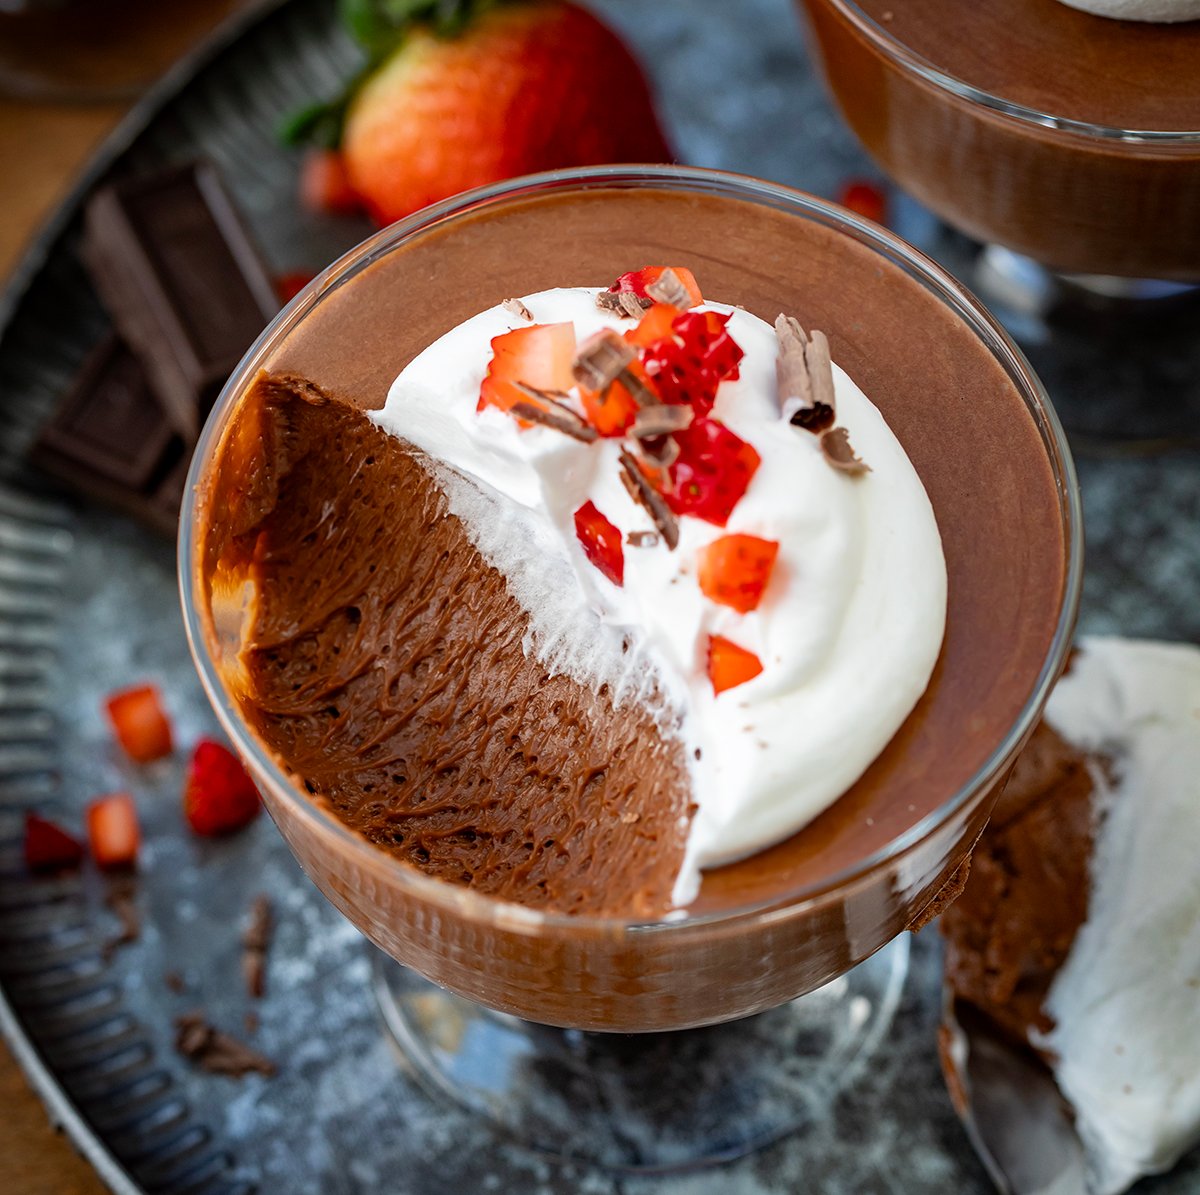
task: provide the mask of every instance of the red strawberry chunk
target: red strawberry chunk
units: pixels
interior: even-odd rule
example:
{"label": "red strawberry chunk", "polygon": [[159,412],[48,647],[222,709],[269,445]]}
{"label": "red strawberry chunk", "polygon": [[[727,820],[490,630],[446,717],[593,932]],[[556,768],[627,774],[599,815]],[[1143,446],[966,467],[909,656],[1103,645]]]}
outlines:
{"label": "red strawberry chunk", "polygon": [[719,384],[726,379],[735,380],[739,375],[738,365],[744,353],[725,329],[730,316],[711,312],[688,311],[681,314],[672,323],[672,336],[649,345],[644,352],[643,360],[647,373],[654,381],[664,401],[691,405],[698,415],[707,414],[714,404]]}
{"label": "red strawberry chunk", "polygon": [[608,288],[613,293],[631,293],[641,299],[652,298],[646,288],[656,282],[668,268],[672,269],[688,293],[691,306],[699,306],[704,300],[693,273],[685,267],[648,266],[622,275]]}
{"label": "red strawberry chunk", "polygon": [[197,743],[190,764],[183,795],[184,813],[192,831],[203,836],[226,834],[240,829],[257,817],[261,804],[258,791],[238,757],[221,744],[209,739],[202,739]]}
{"label": "red strawberry chunk", "polygon": [[602,392],[595,392],[581,387],[579,392],[586,418],[602,437],[622,437],[635,420],[639,407],[627,388],[621,381],[615,381]]}
{"label": "red strawberry chunk", "polygon": [[716,420],[699,417],[686,429],[675,435],[681,454],[669,469],[669,483],[663,495],[669,507],[676,515],[690,515],[723,527],[752,480],[761,460],[755,448]]}
{"label": "red strawberry chunk", "polygon": [[90,851],[97,865],[104,869],[130,867],[136,863],[140,842],[140,833],[136,807],[129,793],[115,793],[98,798],[88,805],[86,818]]}
{"label": "red strawberry chunk", "polygon": [[701,550],[699,557],[698,579],[701,590],[710,600],[744,613],[754,610],[759,604],[770,578],[779,548],[778,542],[746,534],[733,534],[720,537]]}
{"label": "red strawberry chunk", "polygon": [[622,539],[621,531],[597,509],[594,503],[589,500],[575,512],[574,519],[577,536],[589,561],[616,586],[622,586],[624,566]]}
{"label": "red strawberry chunk", "polygon": [[887,214],[886,197],[881,188],[870,182],[863,180],[848,180],[841,188],[838,199],[841,204],[862,217],[880,224],[885,223]]}
{"label": "red strawberry chunk", "polygon": [[291,271],[274,278],[275,289],[281,303],[285,305],[289,302],[312,281],[315,275],[301,271]]}
{"label": "red strawberry chunk", "polygon": [[306,207],[317,213],[337,215],[349,215],[362,211],[362,203],[350,180],[342,154],[336,150],[314,149],[307,154],[301,167],[300,190],[302,200]]}
{"label": "red strawberry chunk", "polygon": [[145,763],[169,754],[173,748],[171,724],[164,711],[158,689],[148,684],[133,687],[112,694],[105,700],[105,707],[118,741],[125,752],[134,762]]}
{"label": "red strawberry chunk", "polygon": [[33,813],[26,813],[23,853],[26,864],[32,871],[52,870],[77,867],[83,858],[84,848],[80,842],[56,824]]}
{"label": "red strawberry chunk", "polygon": [[517,401],[530,401],[511,383],[520,382],[539,390],[567,392],[575,385],[572,368],[576,351],[576,339],[574,325],[568,322],[521,327],[491,339],[492,356],[476,408],[480,410],[491,404],[508,411]]}
{"label": "red strawberry chunk", "polygon": [[763,671],[763,667],[757,655],[721,636],[714,635],[710,637],[708,659],[708,674],[716,695],[751,680]]}

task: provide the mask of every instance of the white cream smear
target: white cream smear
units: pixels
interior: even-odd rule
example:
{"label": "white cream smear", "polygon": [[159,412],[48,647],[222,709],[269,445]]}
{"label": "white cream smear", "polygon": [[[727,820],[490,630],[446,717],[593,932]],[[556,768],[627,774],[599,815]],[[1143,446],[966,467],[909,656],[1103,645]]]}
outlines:
{"label": "white cream smear", "polygon": [[1045,1006],[1057,1026],[1040,1044],[1058,1056],[1055,1072],[1060,1089],[1072,1105],[1089,1166],[1089,1189],[1096,1195],[1118,1195],[1141,1176],[1167,1170],[1200,1139],[1200,649],[1189,645],[1090,637],[1049,700],[1045,716],[1052,727],[1078,749],[1111,757],[1115,768],[1112,786],[1097,777],[1098,831],[1094,847],[1088,915],[1050,989]]}
{"label": "white cream smear", "polygon": [[[758,451],[762,462],[725,528],[681,516],[679,547],[624,545],[624,584],[618,588],[589,563],[575,534],[573,513],[589,499],[624,535],[655,529],[649,513],[630,498],[620,479],[618,438],[583,444],[543,425],[523,430],[511,416],[493,407],[476,411],[480,386],[492,356],[490,340],[529,323],[501,305],[481,313],[445,334],[412,361],[391,386],[385,407],[372,416],[379,426],[427,453],[448,504],[485,560],[499,570],[531,619],[525,648],[548,668],[594,688],[607,684],[615,701],[656,700],[664,733],[679,736],[686,750],[696,806],[673,899],[682,906],[697,894],[700,869],[744,857],[793,834],[829,806],[858,779],[899,728],[927,686],[943,640],[946,605],[946,569],[933,510],[915,470],[878,411],[835,364],[837,419],[871,472],[854,477],[837,471],[824,459],[817,437],[785,422],[776,395],[777,336],[771,325],[742,310],[708,302],[702,308],[732,315],[726,329],[744,352],[739,379],[721,382],[712,415]],[[697,552],[715,539],[734,532],[755,535],[781,545],[759,608],[744,615],[704,598],[697,581]],[[633,323],[597,308],[595,288],[568,288],[527,295],[522,300],[538,324],[573,322],[579,343],[605,327],[625,332]],[[716,633],[757,654],[764,670],[752,680],[715,696],[707,674],[708,639]]]}
{"label": "white cream smear", "polygon": [[1182,22],[1200,18],[1200,0],[1061,0],[1068,6],[1100,16],[1117,19],[1162,23]]}

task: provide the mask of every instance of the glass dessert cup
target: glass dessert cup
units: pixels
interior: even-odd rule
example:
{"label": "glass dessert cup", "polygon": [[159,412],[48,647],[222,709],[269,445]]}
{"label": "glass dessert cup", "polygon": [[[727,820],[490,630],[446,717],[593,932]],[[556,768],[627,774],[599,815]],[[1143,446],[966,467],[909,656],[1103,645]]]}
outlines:
{"label": "glass dessert cup", "polygon": [[[289,846],[320,890],[405,972],[382,960],[375,969],[383,1013],[408,1059],[431,1086],[537,1144],[619,1167],[670,1167],[737,1155],[804,1123],[886,1033],[904,975],[906,940],[872,958],[926,909],[966,857],[1067,656],[1077,608],[1083,558],[1078,493],[1066,440],[1041,386],[1002,329],[955,280],[894,236],[836,207],[783,187],[709,171],[667,167],[608,167],[535,176],[460,196],[380,232],[320,275],[266,330],[225,387],[196,449],[181,522],[180,579],[187,634],[207,694]],[[829,813],[788,843],[711,875],[688,914],[656,920],[577,916],[505,902],[420,873],[354,833],[305,791],[246,718],[239,652],[253,586],[228,594],[212,584],[229,534],[220,517],[225,496],[247,480],[237,469],[239,404],[259,371],[293,372],[336,392],[333,373],[380,405],[393,376],[435,336],[501,299],[556,285],[600,284],[629,268],[660,259],[695,265],[707,293],[772,318],[782,308],[828,332],[836,358],[878,403],[923,476],[943,528],[952,592],[946,644],[927,697],[866,777]],[[956,728],[928,767],[898,782],[938,717]],[[995,553],[979,543],[1000,499],[1014,502],[1014,525],[994,527]],[[930,386],[979,404],[949,403],[934,423],[922,404]],[[1044,500],[1027,500],[1013,460],[1026,457]],[[888,400],[889,378],[915,395],[907,412]],[[882,318],[900,304],[913,328],[906,337]],[[900,797],[892,808],[869,804],[886,789]],[[877,328],[862,316],[868,295],[881,317]],[[947,435],[962,448],[962,461],[947,455]]]}

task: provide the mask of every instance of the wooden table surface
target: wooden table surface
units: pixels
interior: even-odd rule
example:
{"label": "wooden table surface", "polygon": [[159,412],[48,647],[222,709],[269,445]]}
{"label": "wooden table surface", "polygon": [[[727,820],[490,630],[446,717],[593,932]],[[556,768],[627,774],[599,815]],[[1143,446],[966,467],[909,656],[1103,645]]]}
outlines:
{"label": "wooden table surface", "polygon": [[[0,280],[7,280],[27,244],[69,188],[76,173],[125,111],[126,104],[111,102],[82,105],[0,99],[0,170],[5,181],[0,207]],[[68,1140],[53,1129],[38,1098],[31,1091],[5,1044],[0,1040],[0,1189],[7,1195],[103,1195],[106,1190],[89,1165],[78,1156]],[[229,7],[228,0],[207,0],[212,13],[198,22],[194,4],[185,12],[173,4],[160,6],[167,20],[187,20],[186,37],[192,37],[197,26],[210,25]],[[166,28],[163,35],[179,40],[181,30]]]}

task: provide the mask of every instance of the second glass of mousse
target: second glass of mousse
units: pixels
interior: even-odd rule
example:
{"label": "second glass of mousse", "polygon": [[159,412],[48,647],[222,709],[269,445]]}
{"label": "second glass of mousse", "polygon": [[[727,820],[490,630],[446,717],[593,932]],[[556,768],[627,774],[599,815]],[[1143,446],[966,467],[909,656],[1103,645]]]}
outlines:
{"label": "second glass of mousse", "polygon": [[[922,914],[965,858],[1066,657],[1078,598],[1081,547],[1077,491],[1060,427],[1022,357],[976,302],[940,269],[889,234],[792,190],[712,172],[667,168],[602,168],[524,179],[453,200],[380,233],[320,276],[268,329],[226,387],[197,449],[181,540],[181,579],[189,636],[205,687],[293,851],[327,897],[388,954],[455,992],[530,1021],[592,1030],[647,1031],[706,1025],[770,1008],[820,986],[869,956]],[[659,716],[668,681],[633,698],[608,681],[589,686],[565,662],[575,644],[567,632],[558,655],[539,639],[533,590],[499,566],[490,538],[515,509],[492,484],[475,486],[497,516],[479,521],[462,503],[458,468],[393,433],[378,413],[424,350],[476,318],[495,321],[494,362],[553,288],[600,288],[650,262],[693,273],[734,329],[787,316],[826,335],[833,360],[878,409],[928,495],[945,559],[945,628],[928,683],[888,742],[826,809],[772,846],[705,866],[695,892],[675,889],[693,796],[677,726]],[[519,392],[565,421],[566,392],[550,378]],[[438,359],[447,395],[474,368],[454,352]],[[665,296],[626,292],[629,328]],[[846,702],[870,695],[882,672],[866,664]],[[575,451],[579,434],[551,442],[538,470]],[[786,492],[777,504],[781,521],[800,516]],[[645,497],[646,526],[670,533]],[[780,412],[780,435],[809,435]],[[740,712],[736,688],[715,698]],[[670,488],[648,465],[642,477]]]}
{"label": "second glass of mousse", "polygon": [[[817,56],[841,113],[872,156],[899,184],[953,226],[984,242],[1000,244],[1061,273],[1200,282],[1200,19],[1164,23],[1113,19],[1050,0],[804,0]],[[1182,0],[1173,11],[1195,12]]]}

